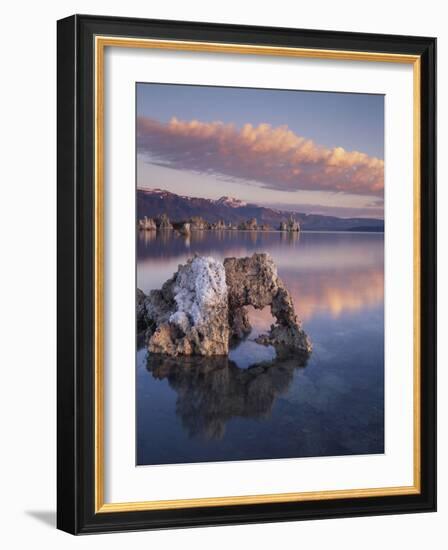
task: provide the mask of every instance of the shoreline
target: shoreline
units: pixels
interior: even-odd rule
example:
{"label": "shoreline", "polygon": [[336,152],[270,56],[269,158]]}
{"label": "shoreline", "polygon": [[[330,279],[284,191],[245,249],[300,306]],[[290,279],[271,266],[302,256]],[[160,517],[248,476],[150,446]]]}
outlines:
{"label": "shoreline", "polygon": [[[314,229],[310,230],[302,229],[298,231],[289,231],[272,229],[268,230],[256,229],[191,229],[189,233],[216,232],[223,232],[236,233],[240,232],[247,233],[275,233],[297,235],[301,233],[346,233],[351,234],[355,233],[370,234],[384,234],[386,231],[374,230],[376,231],[358,229],[354,230],[322,229],[323,230]],[[173,228],[151,229],[137,228],[138,231],[143,233],[150,232],[161,232],[165,233],[170,232],[174,232],[181,233],[178,229]]]}

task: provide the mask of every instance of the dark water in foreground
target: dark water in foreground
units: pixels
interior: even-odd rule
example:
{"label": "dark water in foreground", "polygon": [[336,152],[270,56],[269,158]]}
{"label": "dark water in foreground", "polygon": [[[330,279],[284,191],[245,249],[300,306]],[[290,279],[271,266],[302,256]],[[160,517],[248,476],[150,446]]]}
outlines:
{"label": "dark water in foreground", "polygon": [[268,252],[277,264],[279,274],[293,296],[296,310],[313,342],[314,350],[306,365],[294,359],[276,360],[274,348],[260,346],[251,340],[269,328],[271,321],[269,309],[251,312],[252,334],[231,351],[229,358],[175,359],[150,356],[141,346],[137,353],[137,465],[212,461],[384,453],[384,333],[383,234],[341,233],[304,233],[297,235],[232,231],[220,232],[205,231],[192,234],[190,238],[152,232],[141,233],[137,238],[137,286],[146,292],[159,287],[195,252],[222,259],[229,256],[246,256],[256,252]]}

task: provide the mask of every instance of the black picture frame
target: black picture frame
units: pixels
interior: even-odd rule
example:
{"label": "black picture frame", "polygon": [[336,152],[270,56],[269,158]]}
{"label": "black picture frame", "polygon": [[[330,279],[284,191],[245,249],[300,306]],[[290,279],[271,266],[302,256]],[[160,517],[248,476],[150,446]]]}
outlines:
{"label": "black picture frame", "polygon": [[[436,511],[436,124],[436,38],[261,27],[79,15],[57,21],[58,72],[57,82],[58,102],[57,112],[58,244],[58,287],[57,300],[58,330],[57,435],[58,439],[57,474],[57,527],[71,534],[298,520]],[[286,47],[417,55],[421,62],[421,148],[420,152],[421,180],[420,224],[421,246],[420,332],[421,342],[421,491],[417,494],[220,506],[95,513],[94,425],[95,407],[94,374],[95,252],[94,229],[95,222],[94,191],[95,137],[94,120],[94,38],[98,35]]]}

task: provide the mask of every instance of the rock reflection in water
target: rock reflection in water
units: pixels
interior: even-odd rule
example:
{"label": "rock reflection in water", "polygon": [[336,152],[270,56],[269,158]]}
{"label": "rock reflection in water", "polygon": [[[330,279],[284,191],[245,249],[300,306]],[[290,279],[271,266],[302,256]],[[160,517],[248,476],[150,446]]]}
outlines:
{"label": "rock reflection in water", "polygon": [[240,368],[226,356],[204,357],[170,357],[148,353],[147,368],[157,380],[167,379],[170,387],[177,393],[176,412],[189,436],[207,439],[220,439],[224,436],[226,423],[233,417],[252,418],[269,418],[276,398],[286,393],[292,383],[295,369],[305,367],[307,358],[298,356],[266,362],[262,362],[245,369]]}

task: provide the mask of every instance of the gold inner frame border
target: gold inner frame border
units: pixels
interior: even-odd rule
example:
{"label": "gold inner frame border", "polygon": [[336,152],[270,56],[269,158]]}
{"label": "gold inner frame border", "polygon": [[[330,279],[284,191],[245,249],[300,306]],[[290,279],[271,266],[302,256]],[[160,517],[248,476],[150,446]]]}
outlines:
{"label": "gold inner frame border", "polygon": [[[94,111],[95,145],[95,172],[94,177],[95,211],[95,261],[94,292],[95,296],[94,379],[94,408],[95,412],[94,435],[95,465],[94,469],[95,485],[94,505],[95,513],[102,513],[175,509],[216,506],[309,501],[417,494],[421,492],[421,397],[420,374],[421,365],[420,346],[420,291],[421,255],[420,242],[421,222],[420,213],[421,191],[420,161],[421,155],[421,133],[420,129],[421,109],[420,89],[421,85],[421,56],[390,53],[316,49],[205,42],[96,36],[94,43],[95,73],[95,107]],[[235,496],[111,503],[104,503],[104,55],[106,47],[135,48],[215,53],[295,57],[319,59],[413,64],[413,209],[414,235],[413,296],[414,300],[413,323],[414,342],[413,359],[413,462],[413,485],[372,488]]]}

